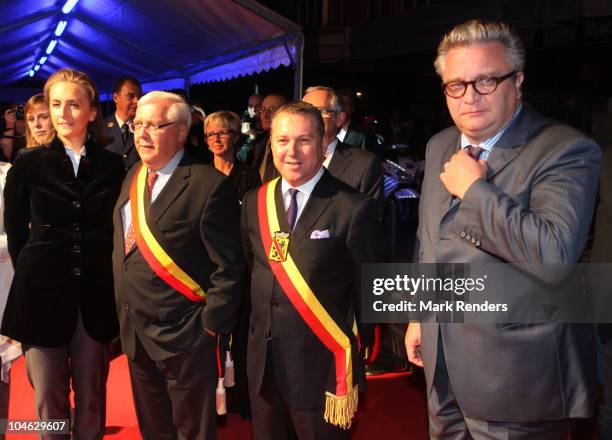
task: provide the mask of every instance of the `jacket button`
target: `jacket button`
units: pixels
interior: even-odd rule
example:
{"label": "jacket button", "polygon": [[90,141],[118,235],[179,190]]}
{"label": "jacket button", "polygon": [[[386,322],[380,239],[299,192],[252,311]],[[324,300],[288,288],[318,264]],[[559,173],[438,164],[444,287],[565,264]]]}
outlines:
{"label": "jacket button", "polygon": [[463,230],[460,234],[460,235],[463,239],[466,235],[466,234]]}
{"label": "jacket button", "polygon": [[80,202],[76,200],[71,202],[71,206],[75,208],[79,208],[80,206]]}
{"label": "jacket button", "polygon": [[78,223],[73,223],[72,226],[73,227],[73,231],[78,231],[76,232],[80,231],[80,224]]}
{"label": "jacket button", "polygon": [[470,234],[468,234],[464,237],[468,240],[470,240],[472,238]]}
{"label": "jacket button", "polygon": [[80,276],[81,274],[81,269],[78,267],[77,267],[73,269],[73,272],[75,276]]}
{"label": "jacket button", "polygon": [[481,244],[480,240],[477,240],[476,242],[476,246],[478,246],[478,248]]}
{"label": "jacket button", "polygon": [[129,311],[130,309],[130,304],[128,303],[126,303],[124,307],[125,307],[125,310]]}
{"label": "jacket button", "polygon": [[477,241],[475,238],[472,238],[471,241],[474,245]]}
{"label": "jacket button", "polygon": [[123,272],[127,272],[128,268],[127,264],[122,264],[122,270]]}
{"label": "jacket button", "polygon": [[74,245],[73,248],[73,252],[77,254],[80,253],[80,246],[78,245]]}

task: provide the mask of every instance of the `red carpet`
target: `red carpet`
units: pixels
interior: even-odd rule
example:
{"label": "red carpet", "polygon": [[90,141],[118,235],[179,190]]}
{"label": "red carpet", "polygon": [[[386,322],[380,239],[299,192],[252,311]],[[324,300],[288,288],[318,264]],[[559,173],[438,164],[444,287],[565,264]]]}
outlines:
{"label": "red carpet", "polygon": [[[385,439],[419,440],[427,438],[427,428],[426,407],[423,380],[419,377],[397,374],[392,374],[369,380],[367,393],[360,403],[360,408],[352,438],[358,440]],[[136,440],[140,439],[133,405],[126,358],[122,356],[112,362],[108,382],[107,423],[107,438],[115,440]],[[35,415],[33,392],[27,380],[22,356],[13,367],[11,378],[11,398],[9,419],[33,419]],[[249,423],[241,419],[238,415],[230,414],[226,426],[218,429],[218,440],[242,440],[251,438]],[[17,440],[36,439],[36,435],[10,434],[6,438]]]}

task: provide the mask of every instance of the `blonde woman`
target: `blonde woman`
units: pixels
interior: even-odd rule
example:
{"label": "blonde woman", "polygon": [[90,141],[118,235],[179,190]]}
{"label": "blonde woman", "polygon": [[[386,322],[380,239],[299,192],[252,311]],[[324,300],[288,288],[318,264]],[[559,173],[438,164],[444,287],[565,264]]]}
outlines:
{"label": "blonde woman", "polygon": [[[9,253],[15,269],[0,333],[21,342],[24,351],[28,378],[34,389],[38,417],[43,420],[70,419],[70,387],[74,392],[75,411],[72,437],[84,440],[101,439],[104,434],[109,342],[118,335],[112,276],[112,210],[120,189],[125,170],[121,157],[103,149],[102,127],[98,91],[89,77],[84,73],[68,69],[61,69],[51,76],[45,84],[44,93],[56,135],[45,148],[27,148],[20,151],[7,175],[5,191],[5,223]],[[42,438],[59,438],[43,433]]]}
{"label": "blonde woman", "polygon": [[25,129],[26,147],[32,147],[42,145],[49,144],[53,138],[55,131],[52,123],[48,105],[43,93],[35,95],[28,99],[24,107],[24,114],[26,122]]}

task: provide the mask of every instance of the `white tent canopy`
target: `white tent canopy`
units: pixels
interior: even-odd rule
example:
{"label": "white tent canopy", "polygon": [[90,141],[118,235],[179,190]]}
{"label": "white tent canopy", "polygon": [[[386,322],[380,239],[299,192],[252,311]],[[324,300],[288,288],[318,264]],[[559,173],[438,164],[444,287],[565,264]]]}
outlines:
{"label": "white tent canopy", "polygon": [[[269,70],[282,66],[292,66],[295,70],[294,95],[299,96],[301,92],[302,72],[303,33],[298,26],[252,0],[80,0],[68,14],[61,11],[67,0],[1,0],[0,22],[0,100],[14,100],[16,95],[32,95],[24,83],[34,69],[32,81],[43,80],[62,67],[70,67],[87,72],[95,81],[102,93],[102,99],[109,99],[115,78],[127,75],[138,78],[143,84],[143,90],[182,88],[188,90],[191,84],[226,80]],[[57,25],[62,21],[68,22],[61,36],[56,36]],[[50,55],[45,54],[52,40],[58,40]]]}

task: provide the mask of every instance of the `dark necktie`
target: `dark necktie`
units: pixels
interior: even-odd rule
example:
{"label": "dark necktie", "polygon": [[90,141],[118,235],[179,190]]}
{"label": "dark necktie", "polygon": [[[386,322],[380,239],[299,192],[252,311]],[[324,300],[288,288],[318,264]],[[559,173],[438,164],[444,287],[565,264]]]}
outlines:
{"label": "dark necktie", "polygon": [[298,190],[294,188],[290,188],[289,191],[291,198],[289,206],[287,210],[287,218],[291,231],[294,227],[296,222],[298,207],[297,200],[297,196]]}
{"label": "dark necktie", "polygon": [[127,146],[129,132],[127,123],[124,123],[121,128],[123,142],[124,146]]}
{"label": "dark necktie", "polygon": [[152,192],[153,187],[159,175],[156,171],[149,171],[147,175],[147,186],[149,198],[151,198]]}
{"label": "dark necktie", "polygon": [[476,146],[469,145],[465,147],[469,155],[477,161],[479,160],[482,154],[485,150],[486,149]]}

